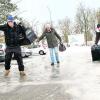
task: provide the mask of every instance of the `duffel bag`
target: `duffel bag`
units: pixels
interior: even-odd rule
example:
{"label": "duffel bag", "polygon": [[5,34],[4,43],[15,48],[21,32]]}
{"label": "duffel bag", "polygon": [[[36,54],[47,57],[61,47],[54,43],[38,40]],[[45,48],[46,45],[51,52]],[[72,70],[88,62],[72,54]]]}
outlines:
{"label": "duffel bag", "polygon": [[62,43],[60,43],[59,47],[59,51],[62,52],[66,50],[66,48],[64,44]]}
{"label": "duffel bag", "polygon": [[23,45],[31,45],[29,44],[33,43],[33,40],[34,42],[37,38],[36,34],[35,33],[32,29],[26,29],[26,33],[25,31],[26,35],[24,36],[20,36],[20,43],[21,47]]}
{"label": "duffel bag", "polygon": [[100,45],[93,45],[91,48],[92,61],[99,61],[100,59]]}

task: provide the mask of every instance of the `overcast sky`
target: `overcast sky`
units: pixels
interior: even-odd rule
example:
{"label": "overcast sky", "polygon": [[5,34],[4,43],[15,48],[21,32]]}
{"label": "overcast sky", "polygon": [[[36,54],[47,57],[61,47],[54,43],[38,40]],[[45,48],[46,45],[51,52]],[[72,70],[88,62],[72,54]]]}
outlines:
{"label": "overcast sky", "polygon": [[[97,9],[98,8],[100,7],[100,0],[22,0],[19,4],[18,2],[18,7],[20,11],[20,14],[19,15],[24,18],[31,21],[32,20],[39,20],[41,22],[45,22],[50,20],[50,13],[51,11],[51,16],[53,21],[57,21],[58,20],[66,17],[67,15],[70,19],[74,19],[76,12],[78,5],[79,7],[80,2],[81,2],[88,7]],[[14,2],[16,1],[14,0],[13,0]]]}

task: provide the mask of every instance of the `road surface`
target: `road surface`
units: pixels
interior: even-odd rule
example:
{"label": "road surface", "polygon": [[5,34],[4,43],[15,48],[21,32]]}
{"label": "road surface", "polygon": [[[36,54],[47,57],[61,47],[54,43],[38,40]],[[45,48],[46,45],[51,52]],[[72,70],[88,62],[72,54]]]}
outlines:
{"label": "road surface", "polygon": [[33,56],[28,58],[24,58],[25,70],[25,71],[27,75],[26,77],[20,77],[18,70],[16,61],[12,61],[12,65],[11,72],[9,76],[10,77],[4,77],[4,66],[2,62],[0,65],[0,100],[100,100],[100,62],[92,62],[91,59],[91,52],[90,47],[70,47],[64,52],[60,53],[60,59],[61,61],[60,66],[55,65],[54,67],[51,67],[50,64],[49,54],[42,56],[37,55],[33,55]]}

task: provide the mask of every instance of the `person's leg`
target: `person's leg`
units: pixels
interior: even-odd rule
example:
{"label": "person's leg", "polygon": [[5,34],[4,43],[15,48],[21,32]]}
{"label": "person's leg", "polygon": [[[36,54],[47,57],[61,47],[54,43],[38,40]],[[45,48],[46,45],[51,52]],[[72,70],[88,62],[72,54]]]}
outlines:
{"label": "person's leg", "polygon": [[54,49],[55,48],[49,48],[50,52],[51,64],[52,65],[54,65],[54,51],[53,53]]}
{"label": "person's leg", "polygon": [[100,38],[100,34],[98,33],[96,33],[95,45],[96,43],[97,45]]}
{"label": "person's leg", "polygon": [[12,54],[14,53],[10,52],[6,52],[5,57],[5,68],[6,72],[5,70],[5,76],[8,76],[10,71],[10,67],[12,67],[10,65],[12,57]]}
{"label": "person's leg", "polygon": [[18,49],[19,51],[18,52],[14,52],[14,56],[17,61],[19,70],[21,75],[25,75],[24,71],[24,67],[22,58],[21,51],[22,50]]}
{"label": "person's leg", "polygon": [[59,47],[55,47],[54,50],[54,52],[57,63],[60,63],[59,60],[58,48]]}

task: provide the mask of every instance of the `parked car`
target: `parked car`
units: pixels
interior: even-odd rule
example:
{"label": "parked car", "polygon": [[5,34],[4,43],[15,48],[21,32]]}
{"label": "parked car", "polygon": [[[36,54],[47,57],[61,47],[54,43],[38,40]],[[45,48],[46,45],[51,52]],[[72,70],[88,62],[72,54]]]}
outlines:
{"label": "parked car", "polygon": [[[0,43],[0,62],[5,60],[5,51],[6,47],[5,43]],[[28,57],[32,55],[32,51],[26,47],[22,46],[21,47],[22,53],[22,57]],[[14,54],[13,57],[11,58],[14,58]]]}
{"label": "parked car", "polygon": [[34,45],[32,51],[33,54],[37,54],[44,55],[47,53],[47,47],[45,46],[38,45]]}
{"label": "parked car", "polygon": [[0,43],[0,61],[4,61],[5,59],[5,49],[6,47],[4,43]]}
{"label": "parked car", "polygon": [[26,47],[22,46],[21,47],[22,53],[22,57],[28,57],[32,55],[32,51]]}

